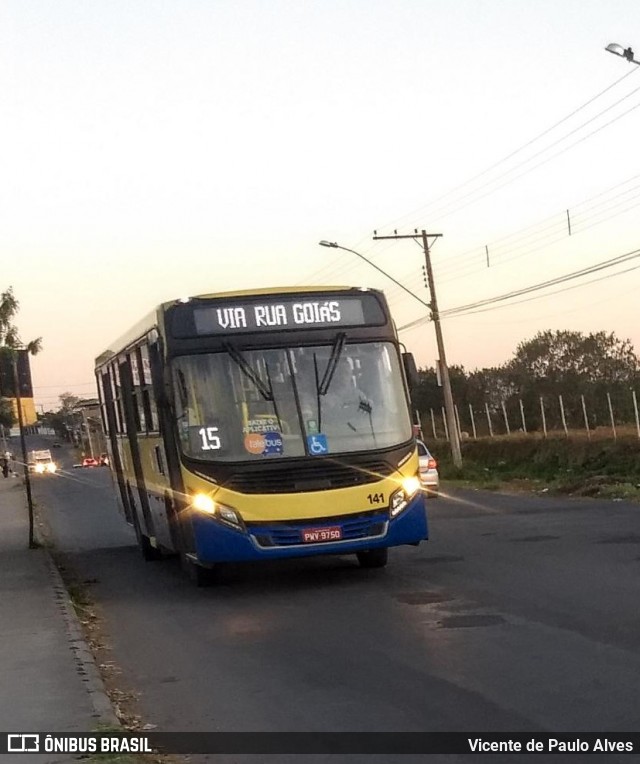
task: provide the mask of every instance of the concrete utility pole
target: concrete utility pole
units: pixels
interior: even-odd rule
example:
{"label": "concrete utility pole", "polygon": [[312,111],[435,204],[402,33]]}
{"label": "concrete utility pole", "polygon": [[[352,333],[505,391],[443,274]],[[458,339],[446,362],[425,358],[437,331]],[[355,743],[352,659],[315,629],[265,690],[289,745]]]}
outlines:
{"label": "concrete utility pole", "polygon": [[[429,237],[436,239],[442,236],[442,234],[429,234],[423,229],[420,234],[424,251],[430,298],[429,308],[435,328],[444,398],[446,418],[453,463],[458,468],[462,467],[462,460],[458,428],[455,416],[455,411],[447,363],[438,307],[429,246]],[[390,239],[409,239],[418,240],[419,233],[416,229],[414,234],[406,235],[378,236],[374,234],[373,240]]]}
{"label": "concrete utility pole", "polygon": [[28,509],[29,528],[28,535],[28,548],[37,548],[34,537],[34,510],[30,479],[24,429],[24,422],[17,365],[18,351],[14,351],[12,361],[16,403],[17,407],[19,431],[23,464],[23,470],[25,485]]}

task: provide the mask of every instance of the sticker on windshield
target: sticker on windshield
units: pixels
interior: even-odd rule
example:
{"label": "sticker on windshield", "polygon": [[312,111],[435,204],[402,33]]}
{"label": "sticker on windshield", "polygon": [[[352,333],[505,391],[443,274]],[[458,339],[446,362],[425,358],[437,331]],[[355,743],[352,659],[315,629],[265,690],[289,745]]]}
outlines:
{"label": "sticker on windshield", "polygon": [[320,433],[307,436],[307,445],[310,455],[322,455],[328,453],[328,448],[327,435]]}
{"label": "sticker on windshield", "polygon": [[210,424],[205,426],[199,425],[192,425],[188,426],[182,425],[181,430],[181,439],[188,439],[190,452],[195,453],[217,452],[223,450],[225,446],[222,439],[220,428],[214,424]]}
{"label": "sticker on windshield", "polygon": [[283,454],[283,440],[281,434],[278,432],[272,431],[264,434],[265,446],[264,455],[278,454]]}
{"label": "sticker on windshield", "polygon": [[282,454],[284,449],[282,435],[278,432],[274,431],[270,431],[265,433],[250,433],[245,436],[244,441],[245,450],[252,454],[261,455],[267,455]]}
{"label": "sticker on windshield", "polygon": [[243,428],[243,433],[267,433],[273,431],[278,427],[278,419],[271,415],[258,415],[253,418],[248,420]]}

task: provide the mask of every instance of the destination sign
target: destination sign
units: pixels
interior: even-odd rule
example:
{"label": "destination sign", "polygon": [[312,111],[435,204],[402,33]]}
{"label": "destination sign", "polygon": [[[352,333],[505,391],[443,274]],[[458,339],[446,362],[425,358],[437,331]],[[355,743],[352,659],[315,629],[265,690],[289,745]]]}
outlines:
{"label": "destination sign", "polygon": [[[258,300],[217,301],[213,304],[204,306],[198,305],[193,306],[193,328],[196,335],[214,335],[245,332],[257,332],[287,329],[324,328],[385,324],[385,317],[380,304],[373,294],[358,296],[321,298],[314,296],[283,296]],[[184,323],[179,333],[183,335]]]}

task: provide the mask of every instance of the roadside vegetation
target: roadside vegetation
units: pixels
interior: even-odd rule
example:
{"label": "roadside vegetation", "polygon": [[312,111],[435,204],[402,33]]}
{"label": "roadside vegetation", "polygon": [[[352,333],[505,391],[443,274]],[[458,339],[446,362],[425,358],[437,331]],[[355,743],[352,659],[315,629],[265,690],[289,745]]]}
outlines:
{"label": "roadside vegetation", "polygon": [[459,471],[452,465],[443,414],[443,397],[436,368],[426,368],[419,372],[420,381],[412,396],[429,447],[438,460],[440,475],[444,482],[481,487],[486,489],[548,492],[616,499],[640,500],[640,440],[638,436],[640,400],[640,361],[630,341],[602,331],[589,334],[564,330],[546,330],[519,344],[510,360],[502,365],[468,372],[462,367],[449,367],[453,397],[462,438],[461,443],[463,466]]}
{"label": "roadside vegetation", "polygon": [[[631,343],[604,332],[585,335],[579,332],[567,331],[545,331],[518,345],[511,360],[499,366],[468,371],[461,366],[449,366],[452,392],[461,431],[467,433],[470,438],[514,433],[518,431],[537,433],[580,430],[593,434],[599,428],[617,429],[636,422],[640,405],[640,361]],[[412,395],[413,406],[420,414],[423,432],[428,439],[435,433],[441,438],[446,437],[442,414],[444,402],[436,368],[424,368],[419,373],[419,382]]]}
{"label": "roadside vegetation", "polygon": [[430,443],[438,459],[441,478],[446,483],[497,490],[548,492],[613,499],[640,500],[640,441],[634,427],[618,433],[617,440],[612,439],[610,432],[592,432],[588,438],[584,432],[551,435],[546,438],[533,435],[515,435],[462,441],[463,468],[457,471],[452,463],[448,443],[443,440]]}

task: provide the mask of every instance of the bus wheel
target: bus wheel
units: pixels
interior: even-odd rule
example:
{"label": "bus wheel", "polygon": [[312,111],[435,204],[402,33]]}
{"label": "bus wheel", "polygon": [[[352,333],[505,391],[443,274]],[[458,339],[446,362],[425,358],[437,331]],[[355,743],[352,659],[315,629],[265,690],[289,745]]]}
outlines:
{"label": "bus wheel", "polygon": [[388,559],[388,548],[379,548],[356,553],[359,564],[363,568],[381,568],[386,566]]}
{"label": "bus wheel", "polygon": [[218,579],[218,570],[217,566],[211,567],[205,567],[199,564],[188,554],[181,554],[181,563],[183,568],[196,586],[200,588],[209,587],[217,583]]}

